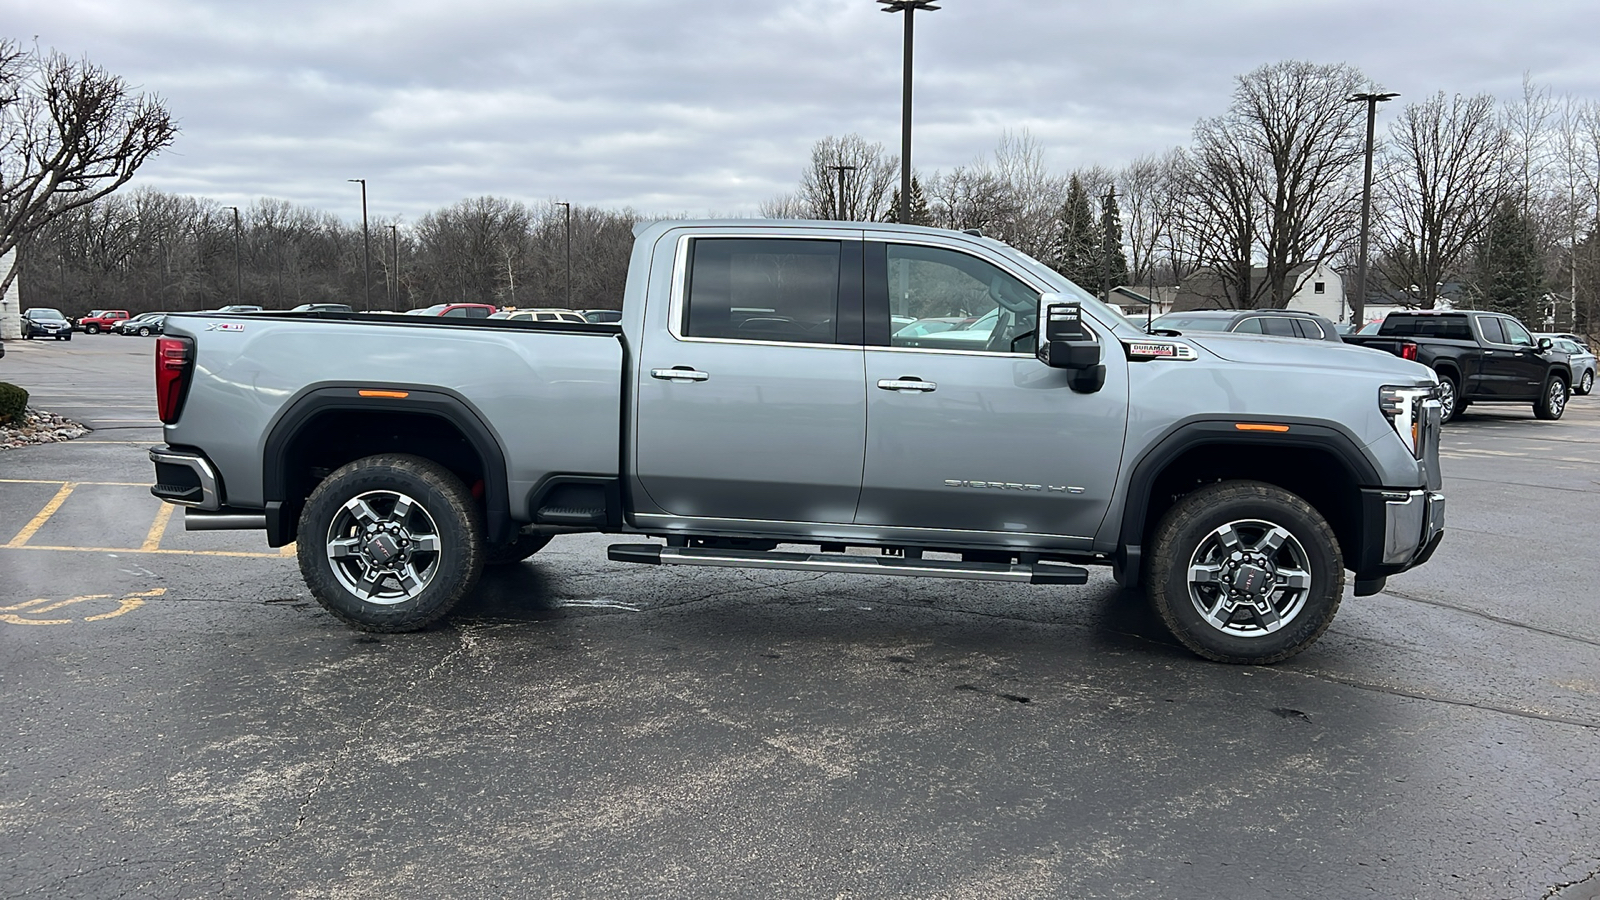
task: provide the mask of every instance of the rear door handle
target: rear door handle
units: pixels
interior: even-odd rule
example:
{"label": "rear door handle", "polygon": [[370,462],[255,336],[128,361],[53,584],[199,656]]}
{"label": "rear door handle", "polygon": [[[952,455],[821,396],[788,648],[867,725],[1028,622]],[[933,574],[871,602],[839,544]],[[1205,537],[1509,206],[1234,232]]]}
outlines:
{"label": "rear door handle", "polygon": [[912,376],[907,376],[899,379],[885,379],[877,381],[877,388],[888,390],[906,392],[932,392],[936,390],[936,383],[921,380]]}
{"label": "rear door handle", "polygon": [[669,368],[654,368],[650,370],[651,377],[663,380],[689,382],[700,382],[708,380],[709,374],[684,366]]}

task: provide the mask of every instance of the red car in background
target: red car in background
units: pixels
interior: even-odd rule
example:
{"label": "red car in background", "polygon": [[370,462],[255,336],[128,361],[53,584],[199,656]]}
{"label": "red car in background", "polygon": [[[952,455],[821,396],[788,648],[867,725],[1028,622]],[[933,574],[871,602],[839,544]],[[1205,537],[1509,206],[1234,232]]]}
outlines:
{"label": "red car in background", "polygon": [[497,311],[497,307],[491,304],[469,303],[456,303],[454,304],[438,304],[429,307],[411,310],[406,314],[448,317],[487,318]]}
{"label": "red car in background", "polygon": [[94,334],[104,331],[109,331],[113,325],[130,317],[128,310],[91,310],[88,314],[76,320],[74,325],[86,334]]}

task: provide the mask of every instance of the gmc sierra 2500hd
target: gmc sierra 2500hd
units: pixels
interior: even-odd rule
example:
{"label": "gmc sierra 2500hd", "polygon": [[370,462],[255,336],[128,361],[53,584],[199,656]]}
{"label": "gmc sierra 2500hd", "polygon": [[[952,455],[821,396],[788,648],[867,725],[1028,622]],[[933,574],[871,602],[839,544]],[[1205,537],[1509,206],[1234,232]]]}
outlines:
{"label": "gmc sierra 2500hd", "polygon": [[1342,345],[1220,334],[1150,336],[1046,267],[994,239],[928,228],[815,222],[668,222],[641,228],[633,250],[620,325],[323,313],[172,316],[158,348],[155,379],[167,445],[153,450],[157,497],[185,506],[188,529],[262,528],[271,547],[296,542],[300,570],[321,605],[358,629],[417,630],[444,616],[473,586],[484,565],[525,560],[557,533],[595,531],[660,539],[611,546],[611,560],[672,566],[728,566],[1082,585],[1088,564],[1109,565],[1124,586],[1142,585],[1176,639],[1206,658],[1243,664],[1280,661],[1311,645],[1333,620],[1350,569],[1358,596],[1378,592],[1387,576],[1425,562],[1443,535],[1436,375],[1422,365]]}

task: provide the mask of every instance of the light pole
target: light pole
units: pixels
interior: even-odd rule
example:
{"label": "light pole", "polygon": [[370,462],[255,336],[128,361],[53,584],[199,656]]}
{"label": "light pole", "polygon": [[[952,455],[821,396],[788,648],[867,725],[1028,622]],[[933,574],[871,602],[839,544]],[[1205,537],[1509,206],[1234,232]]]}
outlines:
{"label": "light pole", "polygon": [[236,303],[242,303],[242,269],[240,249],[241,237],[240,211],[237,206],[223,207],[232,211],[233,217],[235,236],[236,290]]}
{"label": "light pole", "polygon": [[391,268],[393,276],[393,286],[391,291],[389,278],[386,273],[386,290],[388,294],[388,307],[392,310],[398,311],[395,299],[398,292],[398,250],[397,223],[391,223],[387,226],[391,232]]}
{"label": "light pole", "polygon": [[836,198],[836,221],[846,221],[845,204],[844,200],[846,180],[845,171],[856,171],[857,167],[850,165],[837,165],[826,167],[836,171],[838,191]]}
{"label": "light pole", "polygon": [[882,11],[890,13],[904,12],[903,81],[901,163],[901,183],[898,221],[903,224],[909,221],[911,182],[912,81],[913,29],[914,12],[918,10],[932,11],[940,8],[928,0],[876,0],[882,5]]}
{"label": "light pole", "polygon": [[566,273],[566,308],[572,309],[571,241],[571,204],[567,202],[558,202],[554,205],[564,206],[565,216],[565,241],[566,247],[565,251]]}
{"label": "light pole", "polygon": [[1367,286],[1371,197],[1374,144],[1375,112],[1377,103],[1387,101],[1400,95],[1393,92],[1374,93],[1367,92],[1354,94],[1346,98],[1347,102],[1365,102],[1367,106],[1367,116],[1364,178],[1355,299],[1350,302],[1351,323],[1358,331],[1363,323]]}
{"label": "light pole", "polygon": [[361,184],[363,216],[364,262],[364,300],[366,309],[371,309],[370,274],[370,235],[368,222],[367,185],[366,179],[347,179],[348,182]]}

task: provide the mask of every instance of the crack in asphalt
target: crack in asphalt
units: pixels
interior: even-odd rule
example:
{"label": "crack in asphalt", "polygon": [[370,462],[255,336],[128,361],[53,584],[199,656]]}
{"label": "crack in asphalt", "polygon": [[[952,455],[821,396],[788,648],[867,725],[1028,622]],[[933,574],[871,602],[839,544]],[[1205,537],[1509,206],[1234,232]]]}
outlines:
{"label": "crack in asphalt", "polygon": [[1254,667],[1273,674],[1291,675],[1338,684],[1357,689],[1399,697],[1474,709],[1528,719],[1600,731],[1600,722],[1555,714],[1445,697],[1397,687],[1364,682],[1322,671],[1312,670],[1280,669],[1266,666]]}
{"label": "crack in asphalt", "polygon": [[1556,884],[1549,889],[1546,893],[1542,895],[1541,900],[1556,900],[1558,895],[1569,888],[1583,885],[1600,877],[1600,869],[1596,869],[1584,877],[1573,881]]}
{"label": "crack in asphalt", "polygon": [[1564,632],[1503,617],[1490,613],[1423,597],[1399,591],[1385,589],[1382,593],[1387,596],[1458,612],[1487,620],[1496,623],[1558,638],[1566,639],[1600,648],[1600,640],[1582,635]]}

